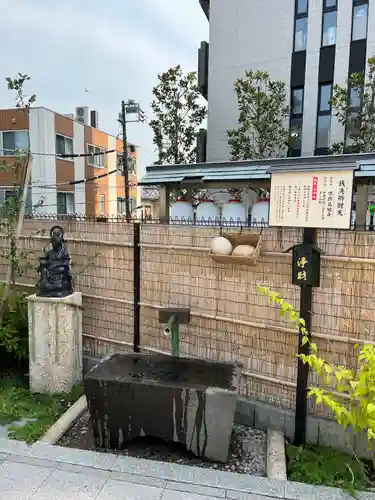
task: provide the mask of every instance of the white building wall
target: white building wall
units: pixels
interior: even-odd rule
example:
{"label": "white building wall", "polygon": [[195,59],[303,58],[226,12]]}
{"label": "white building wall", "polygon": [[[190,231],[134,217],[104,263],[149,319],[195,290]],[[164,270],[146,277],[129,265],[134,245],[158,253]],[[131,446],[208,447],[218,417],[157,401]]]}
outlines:
{"label": "white building wall", "polygon": [[[30,146],[32,153],[44,153],[44,155],[33,154],[33,160],[31,181],[32,183],[32,204],[35,209],[36,213],[57,213],[56,176],[56,160],[54,155],[56,151],[55,126],[55,121],[53,112],[44,108],[30,108],[29,120]],[[47,188],[37,187],[43,185],[54,186],[54,188]],[[50,153],[50,156],[45,153]],[[39,204],[43,201],[42,205]]]}
{"label": "white building wall", "polygon": [[[74,121],[74,128],[73,147],[74,153],[85,152],[85,141],[84,137],[85,129],[84,125],[78,122]],[[75,184],[75,189],[74,193],[75,197],[75,212],[85,214],[86,212],[86,198],[85,183]],[[74,173],[75,177],[74,180],[80,180],[85,178],[85,157],[79,157],[74,159]]]}
{"label": "white building wall", "polygon": [[[207,146],[207,161],[220,161],[227,160],[229,155],[226,132],[228,128],[236,127],[238,114],[236,97],[233,84],[236,79],[244,74],[245,70],[260,69],[269,71],[271,78],[284,81],[289,91],[293,48],[295,0],[210,0],[210,17]],[[318,78],[322,28],[323,0],[309,0],[308,30],[302,138],[302,156],[313,155],[315,148],[318,98]],[[352,22],[353,0],[338,0],[338,5],[334,84],[345,85],[348,77]],[[375,53],[375,0],[369,0],[369,11],[366,59]],[[331,143],[343,140],[344,134],[343,128],[332,115],[331,134]]]}
{"label": "white building wall", "polygon": [[291,68],[291,56],[293,48],[294,16],[294,0],[210,0],[210,38],[208,100],[207,145],[207,161],[227,160],[229,152],[227,142],[227,128],[236,127],[238,116],[237,103],[234,87],[235,80],[244,75],[245,70],[254,70],[261,69],[269,72],[272,79],[280,79],[286,82],[289,91]]}
{"label": "white building wall", "polygon": [[[301,154],[304,156],[313,156],[315,148],[318,92],[318,84],[319,66],[321,42],[322,18],[322,0],[309,0],[308,27],[308,32],[306,56],[306,65],[304,95],[303,120],[302,135],[302,149]],[[290,79],[286,84],[290,87]],[[291,52],[290,58],[293,56]]]}
{"label": "white building wall", "polygon": [[367,45],[367,53],[366,60],[370,57],[375,56],[375,0],[370,0],[369,4],[368,21]]}
{"label": "white building wall", "polygon": [[[348,78],[349,68],[349,61],[351,37],[353,0],[340,0],[338,3],[338,15],[337,22],[336,45],[335,61],[334,80],[334,85],[345,86]],[[339,142],[343,140],[344,136],[344,129],[335,116],[332,116],[331,127],[331,143]]]}
{"label": "white building wall", "polygon": [[[117,216],[118,211],[117,208],[117,172],[108,176],[108,210],[109,216]],[[109,153],[107,156],[107,166],[109,172],[117,168],[117,157],[116,153]],[[108,135],[108,149],[111,150],[113,149],[116,150],[116,138]]]}

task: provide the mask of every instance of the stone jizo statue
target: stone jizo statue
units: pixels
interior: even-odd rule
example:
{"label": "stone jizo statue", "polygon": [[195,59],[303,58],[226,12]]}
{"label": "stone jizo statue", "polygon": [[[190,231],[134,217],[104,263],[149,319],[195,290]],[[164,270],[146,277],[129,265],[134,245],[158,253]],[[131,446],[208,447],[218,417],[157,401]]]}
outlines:
{"label": "stone jizo statue", "polygon": [[[64,238],[64,230],[59,226],[53,226],[50,231],[50,240],[44,249],[44,256],[39,259],[39,271],[40,278],[37,285],[38,290],[37,295],[47,297],[65,297],[73,293],[73,286],[72,277],[70,271],[70,260],[66,244]],[[48,245],[53,246],[47,252],[46,249]]]}

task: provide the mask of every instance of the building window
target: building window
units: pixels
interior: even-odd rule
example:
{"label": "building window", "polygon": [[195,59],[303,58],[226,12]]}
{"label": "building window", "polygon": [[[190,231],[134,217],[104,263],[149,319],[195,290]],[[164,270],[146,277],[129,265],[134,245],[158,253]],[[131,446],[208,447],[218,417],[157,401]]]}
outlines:
{"label": "building window", "polygon": [[290,129],[290,133],[289,156],[299,156],[301,152],[302,142],[302,124],[303,112],[304,88],[295,88],[291,90],[291,110]]}
{"label": "building window", "polygon": [[367,35],[368,15],[368,3],[362,3],[360,4],[354,5],[353,10],[352,33],[352,41],[360,40],[362,39],[366,39]]}
{"label": "building window", "polygon": [[100,195],[100,215],[104,215],[105,213],[105,195]]}
{"label": "building window", "polygon": [[295,24],[295,36],[294,51],[296,52],[301,51],[305,51],[307,46],[308,23],[308,21],[307,17],[302,18],[296,19]]}
{"label": "building window", "polygon": [[117,200],[117,210],[118,214],[125,214],[126,212],[125,198],[121,197],[118,197]]}
{"label": "building window", "polygon": [[331,111],[332,107],[330,102],[332,98],[332,83],[328,83],[320,85],[319,89],[318,98],[318,113],[317,120],[316,143],[316,149],[328,149],[330,145],[331,123]]}
{"label": "building window", "polygon": [[337,0],[324,0],[323,5],[323,18],[322,41],[322,46],[336,45],[337,14]]}
{"label": "building window", "polygon": [[12,156],[16,155],[20,151],[27,151],[28,147],[28,130],[20,130],[18,131],[6,131],[0,132],[0,155],[7,156]]}
{"label": "building window", "polygon": [[57,214],[60,215],[69,215],[74,214],[74,193],[66,192],[58,192],[57,195]]}
{"label": "building window", "polygon": [[97,168],[106,168],[106,158],[105,149],[96,146],[90,145],[88,145],[88,154],[92,156],[88,156],[88,164]]}
{"label": "building window", "polygon": [[299,14],[307,14],[308,8],[308,0],[297,0],[296,9],[297,16]]}
{"label": "building window", "polygon": [[69,137],[64,136],[60,134],[56,134],[56,155],[62,157],[65,159],[73,161],[72,154],[73,156],[73,139]]}
{"label": "building window", "polygon": [[308,27],[308,0],[295,0],[295,16],[294,39],[294,51],[297,52],[306,50],[307,43]]}
{"label": "building window", "polygon": [[292,89],[292,100],[291,109],[292,115],[302,115],[303,111],[303,103],[304,89],[302,88],[298,88],[296,89]]}

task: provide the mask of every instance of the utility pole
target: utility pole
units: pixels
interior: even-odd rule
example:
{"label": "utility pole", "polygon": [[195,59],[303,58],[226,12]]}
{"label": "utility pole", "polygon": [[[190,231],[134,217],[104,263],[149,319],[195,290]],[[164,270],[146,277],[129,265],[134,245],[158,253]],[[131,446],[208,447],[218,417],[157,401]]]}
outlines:
{"label": "utility pole", "polygon": [[129,181],[128,154],[127,134],[127,126],[126,128],[127,120],[127,114],[136,114],[136,119],[129,122],[144,123],[145,119],[145,113],[141,110],[140,105],[133,100],[129,100],[126,102],[123,100],[121,104],[121,110],[120,117],[119,121],[122,127],[123,150],[122,159],[122,175],[124,178],[125,206],[126,219],[129,223],[131,220],[130,196]]}
{"label": "utility pole", "polygon": [[125,101],[122,101],[121,110],[121,119],[123,142],[122,167],[122,175],[124,178],[125,207],[127,223],[131,221],[130,201],[129,190],[129,182],[128,159],[127,132],[126,125],[126,106]]}

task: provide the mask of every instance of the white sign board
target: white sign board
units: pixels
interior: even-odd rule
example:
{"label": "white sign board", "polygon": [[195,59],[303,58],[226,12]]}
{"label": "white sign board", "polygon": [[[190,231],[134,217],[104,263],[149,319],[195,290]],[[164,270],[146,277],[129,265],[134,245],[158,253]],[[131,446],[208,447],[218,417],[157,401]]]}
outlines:
{"label": "white sign board", "polygon": [[294,227],[327,228],[349,229],[351,220],[353,180],[353,170],[330,170],[323,171],[276,172],[271,174],[271,185],[269,226]]}

